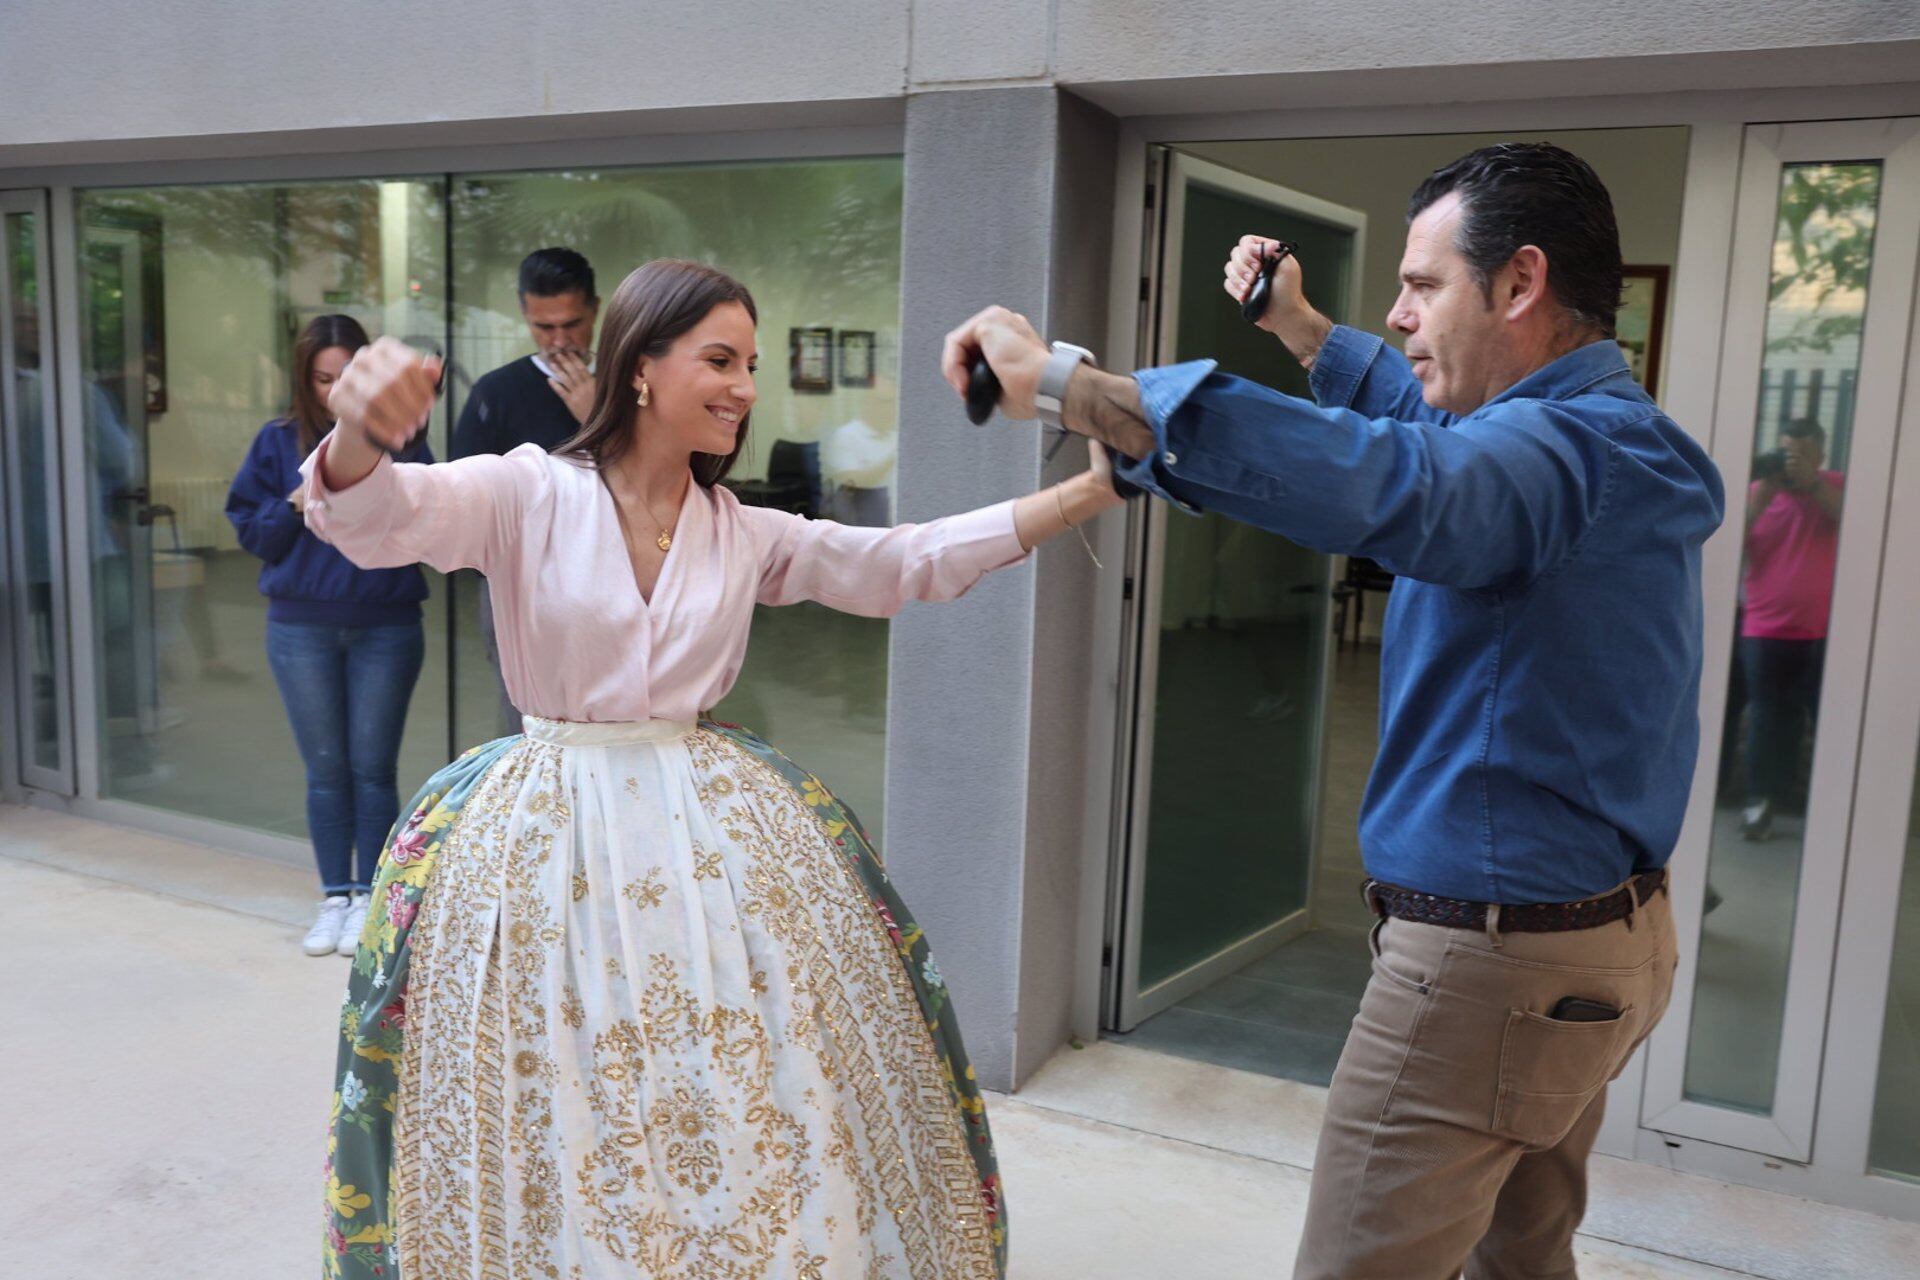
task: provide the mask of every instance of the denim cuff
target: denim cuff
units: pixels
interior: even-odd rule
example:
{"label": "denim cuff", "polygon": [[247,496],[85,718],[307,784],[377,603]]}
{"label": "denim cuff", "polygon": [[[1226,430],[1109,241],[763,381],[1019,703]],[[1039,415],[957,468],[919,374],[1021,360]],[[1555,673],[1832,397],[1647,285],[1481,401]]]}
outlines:
{"label": "denim cuff", "polygon": [[1165,486],[1169,472],[1179,461],[1169,435],[1169,420],[1217,367],[1217,362],[1210,359],[1136,371],[1134,376],[1143,406],[1157,446],[1149,456],[1137,460],[1115,454],[1115,489],[1128,498],[1142,492],[1162,499],[1187,512],[1198,515],[1196,507],[1172,495]]}
{"label": "denim cuff", "polygon": [[1350,408],[1368,371],[1384,344],[1380,337],[1337,324],[1330,332],[1316,355],[1309,376],[1309,384],[1317,404],[1327,408]]}

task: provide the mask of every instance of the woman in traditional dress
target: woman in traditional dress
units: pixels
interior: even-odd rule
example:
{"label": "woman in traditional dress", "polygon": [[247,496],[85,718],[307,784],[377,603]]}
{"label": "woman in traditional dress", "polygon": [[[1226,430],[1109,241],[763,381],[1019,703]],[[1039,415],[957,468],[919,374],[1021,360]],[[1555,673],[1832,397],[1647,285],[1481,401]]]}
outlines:
{"label": "woman in traditional dress", "polygon": [[699,264],[656,260],[627,277],[607,307],[594,411],[577,436],[550,455],[534,446],[437,465],[395,464],[387,455],[430,411],[439,366],[387,339],[358,356],[333,393],[339,426],[306,463],[308,524],[357,564],[478,568],[490,581],[504,676],[527,732],[474,750],[431,779],[386,846],[345,1009],[327,1174],[327,1275],[415,1280],[535,1276],[566,1280],[990,1280],[1005,1273],[1005,1221],[984,1110],[925,939],[895,895],[862,828],[819,782],[745,730],[699,720],[737,678],[755,605],[814,600],[851,613],[888,617],[909,600],[949,601],[1042,542],[1119,503],[1104,456],[1075,479],[1020,499],[926,524],[860,529],[742,505],[719,482],[740,452],[754,399],[755,305],[739,282]]}

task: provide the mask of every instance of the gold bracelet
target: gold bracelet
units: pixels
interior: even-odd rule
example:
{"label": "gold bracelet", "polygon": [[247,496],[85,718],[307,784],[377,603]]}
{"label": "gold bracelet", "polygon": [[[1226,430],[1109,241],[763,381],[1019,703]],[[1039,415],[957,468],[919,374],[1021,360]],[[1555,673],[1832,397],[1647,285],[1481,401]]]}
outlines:
{"label": "gold bracelet", "polygon": [[1065,527],[1077,534],[1097,570],[1103,568],[1084,532],[1069,519],[1065,511],[1062,493],[1063,485],[1057,485],[1053,487],[1056,498],[1056,506]]}

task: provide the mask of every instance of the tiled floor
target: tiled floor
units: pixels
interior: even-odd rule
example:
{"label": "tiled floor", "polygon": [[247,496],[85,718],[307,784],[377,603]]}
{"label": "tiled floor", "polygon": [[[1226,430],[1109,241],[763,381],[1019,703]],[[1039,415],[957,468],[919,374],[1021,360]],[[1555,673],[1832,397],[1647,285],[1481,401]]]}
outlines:
{"label": "tiled floor", "polygon": [[1369,961],[1364,934],[1346,930],[1315,930],[1293,941],[1142,1023],[1134,1032],[1114,1039],[1131,1046],[1319,1085],[1328,1084],[1367,979]]}
{"label": "tiled floor", "polygon": [[[1311,930],[1115,1038],[1128,1045],[1324,1086],[1329,1080],[1370,970],[1365,930],[1370,919],[1358,893],[1362,872],[1356,818],[1377,742],[1379,652],[1376,646],[1349,646],[1335,653],[1324,753],[1326,775],[1320,841],[1313,864]],[[1231,804],[1232,796],[1223,792],[1216,799]]]}

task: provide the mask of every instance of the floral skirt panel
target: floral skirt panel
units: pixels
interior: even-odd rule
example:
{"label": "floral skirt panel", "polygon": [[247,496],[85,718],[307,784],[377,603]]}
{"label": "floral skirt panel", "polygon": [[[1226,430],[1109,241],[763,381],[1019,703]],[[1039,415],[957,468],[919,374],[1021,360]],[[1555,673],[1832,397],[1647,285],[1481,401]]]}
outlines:
{"label": "floral skirt panel", "polygon": [[997,1280],[1004,1275],[1006,1229],[985,1112],[926,941],[895,895],[864,832],[821,784],[757,738],[730,726],[569,724],[529,719],[529,735],[486,745],[434,777],[388,845],[344,1010],[327,1177],[327,1276],[449,1280],[461,1277],[645,1277],[649,1280]]}

